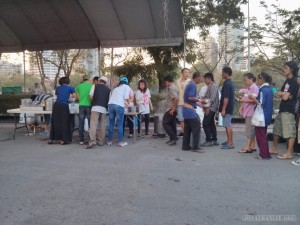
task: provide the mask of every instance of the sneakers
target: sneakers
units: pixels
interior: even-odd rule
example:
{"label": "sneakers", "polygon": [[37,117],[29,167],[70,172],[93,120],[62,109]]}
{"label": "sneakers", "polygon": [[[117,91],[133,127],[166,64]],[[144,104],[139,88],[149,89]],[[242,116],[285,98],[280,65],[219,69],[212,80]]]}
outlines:
{"label": "sneakers", "polygon": [[176,145],[176,141],[171,141],[167,144],[170,146]]}
{"label": "sneakers", "polygon": [[207,142],[205,142],[202,144],[200,145],[203,147],[209,147],[213,146],[213,142],[205,141]]}
{"label": "sneakers", "polygon": [[293,161],[290,163],[296,166],[300,166],[300,159],[297,160]]}
{"label": "sneakers", "polygon": [[212,144],[215,146],[219,146],[219,143],[216,141],[212,141]]}
{"label": "sneakers", "polygon": [[128,143],[126,142],[120,142],[118,145],[119,147],[123,147],[128,145]]}

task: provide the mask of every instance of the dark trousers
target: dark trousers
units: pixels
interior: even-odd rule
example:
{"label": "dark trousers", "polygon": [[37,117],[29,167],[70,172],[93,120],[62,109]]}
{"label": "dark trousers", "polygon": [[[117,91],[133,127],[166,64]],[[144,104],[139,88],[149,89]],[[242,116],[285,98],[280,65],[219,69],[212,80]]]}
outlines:
{"label": "dark trousers", "polygon": [[150,114],[139,114],[138,118],[139,116],[138,129],[138,133],[140,133],[141,128],[141,124],[143,121],[144,118],[145,126],[145,134],[148,134],[149,130]]}
{"label": "dark trousers", "polygon": [[124,132],[123,135],[125,135],[125,131],[126,123],[127,121],[127,125],[129,129],[129,134],[133,134],[134,132],[134,127],[133,120],[136,119],[132,116],[124,116],[124,120],[123,127]]}
{"label": "dark trousers", "polygon": [[166,132],[169,136],[171,141],[175,141],[177,140],[177,136],[176,119],[176,115],[175,111],[173,115],[168,114],[170,113],[168,112],[166,112],[163,117],[163,119],[162,123],[164,128]]}
{"label": "dark trousers", "polygon": [[209,142],[213,141],[217,141],[217,132],[215,122],[215,112],[211,111],[208,111],[210,112],[206,115],[204,115],[203,123],[203,127],[206,137],[206,141]]}
{"label": "dark trousers", "polygon": [[260,152],[259,155],[263,158],[270,158],[270,156],[268,144],[267,131],[267,127],[255,127],[255,131],[257,144],[259,148]]}
{"label": "dark trousers", "polygon": [[80,142],[84,142],[84,121],[86,117],[88,120],[88,124],[90,124],[91,107],[87,106],[79,106],[79,125],[78,129]]}
{"label": "dark trousers", "polygon": [[191,132],[193,136],[193,149],[197,149],[199,148],[200,134],[201,129],[200,124],[200,119],[198,118],[194,118],[196,119],[184,119],[184,133],[182,146],[182,150],[189,150],[191,149],[190,144],[190,142]]}

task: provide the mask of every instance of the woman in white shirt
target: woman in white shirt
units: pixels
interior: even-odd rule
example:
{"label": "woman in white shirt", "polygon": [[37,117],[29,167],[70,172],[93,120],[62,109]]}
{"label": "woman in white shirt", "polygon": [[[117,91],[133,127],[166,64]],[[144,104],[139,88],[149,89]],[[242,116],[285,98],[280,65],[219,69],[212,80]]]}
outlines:
{"label": "woman in white shirt", "polygon": [[118,86],[112,90],[112,95],[111,93],[110,99],[108,103],[109,113],[109,135],[107,144],[112,146],[112,141],[115,122],[116,117],[117,118],[118,130],[118,138],[119,142],[118,146],[122,147],[127,145],[127,142],[122,141],[124,139],[123,135],[124,129],[123,131],[124,113],[125,104],[129,104],[129,100],[131,89],[128,85],[128,79],[125,77],[121,77],[120,81]]}
{"label": "woman in white shirt", "polygon": [[140,79],[138,83],[138,90],[136,93],[136,102],[139,107],[139,113],[138,134],[140,135],[141,124],[144,118],[145,124],[145,135],[149,135],[149,128],[150,114],[150,110],[154,109],[153,108],[151,100],[151,96],[150,91],[147,87],[147,84],[145,80],[144,79]]}

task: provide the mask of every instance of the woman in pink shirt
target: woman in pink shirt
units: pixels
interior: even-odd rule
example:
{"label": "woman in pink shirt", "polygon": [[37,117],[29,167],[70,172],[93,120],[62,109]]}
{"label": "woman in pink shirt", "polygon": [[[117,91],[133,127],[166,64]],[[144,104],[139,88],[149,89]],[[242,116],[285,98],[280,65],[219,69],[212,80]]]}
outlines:
{"label": "woman in pink shirt", "polygon": [[242,104],[239,110],[245,119],[245,133],[247,138],[246,147],[240,150],[239,153],[251,153],[254,151],[256,151],[255,146],[255,131],[254,127],[251,123],[252,117],[254,113],[255,106],[256,106],[255,102],[247,97],[251,94],[253,96],[257,96],[259,92],[259,89],[256,84],[255,85],[256,80],[255,76],[251,73],[246,73],[244,76],[244,83],[247,87],[246,89],[242,89],[238,92],[243,93],[244,93],[244,96],[238,99]]}

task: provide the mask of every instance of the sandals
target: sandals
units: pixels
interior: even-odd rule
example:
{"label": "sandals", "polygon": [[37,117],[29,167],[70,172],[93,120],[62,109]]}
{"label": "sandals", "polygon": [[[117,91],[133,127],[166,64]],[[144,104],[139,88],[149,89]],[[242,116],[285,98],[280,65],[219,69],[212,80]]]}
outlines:
{"label": "sandals", "polygon": [[234,149],[234,146],[224,145],[221,147],[221,149],[226,150],[230,149]]}
{"label": "sandals", "polygon": [[254,151],[251,149],[246,149],[244,148],[239,151],[237,152],[240,153],[251,153]]}
{"label": "sandals", "polygon": [[91,149],[93,146],[89,144],[84,148],[87,149]]}
{"label": "sandals", "polygon": [[278,152],[273,151],[269,151],[269,154],[274,155],[278,155]]}
{"label": "sandals", "polygon": [[282,155],[277,156],[277,159],[284,160],[289,159],[293,159],[293,156],[290,156],[286,154],[282,154]]}

